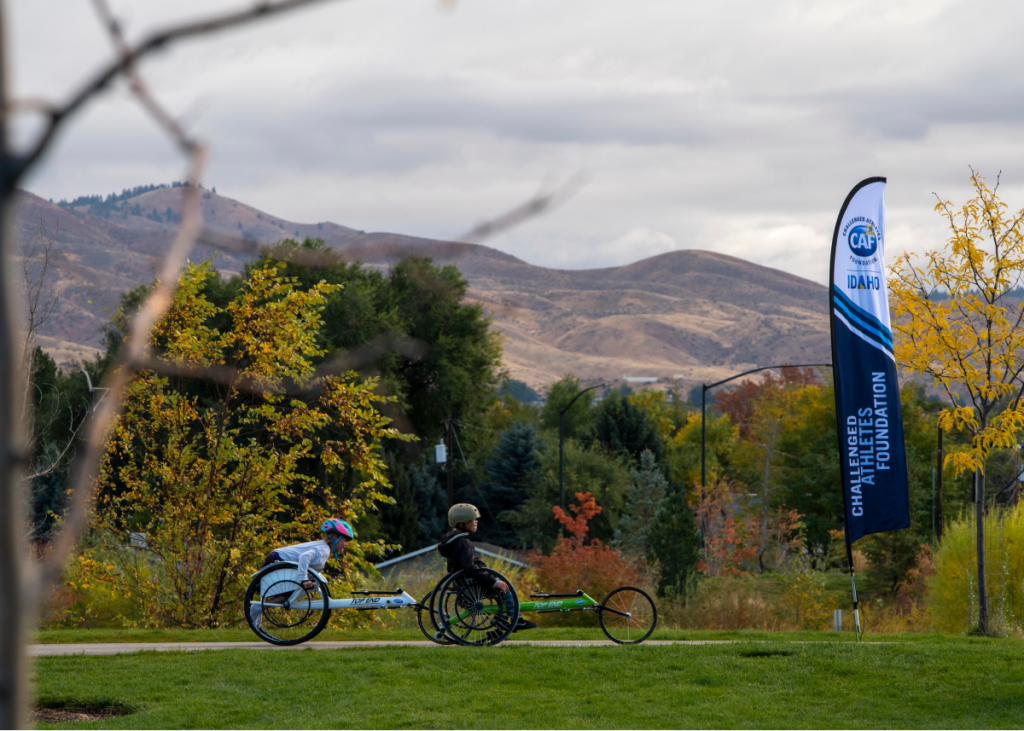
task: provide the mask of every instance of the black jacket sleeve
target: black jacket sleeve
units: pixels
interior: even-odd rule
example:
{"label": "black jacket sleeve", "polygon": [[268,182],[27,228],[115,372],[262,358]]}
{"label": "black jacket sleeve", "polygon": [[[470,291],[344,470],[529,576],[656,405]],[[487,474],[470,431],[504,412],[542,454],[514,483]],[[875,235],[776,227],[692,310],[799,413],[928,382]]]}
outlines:
{"label": "black jacket sleeve", "polygon": [[481,562],[478,558],[475,550],[470,541],[466,537],[457,541],[457,555],[459,566],[464,570],[465,575],[487,586],[493,586],[495,582],[495,578],[485,570]]}

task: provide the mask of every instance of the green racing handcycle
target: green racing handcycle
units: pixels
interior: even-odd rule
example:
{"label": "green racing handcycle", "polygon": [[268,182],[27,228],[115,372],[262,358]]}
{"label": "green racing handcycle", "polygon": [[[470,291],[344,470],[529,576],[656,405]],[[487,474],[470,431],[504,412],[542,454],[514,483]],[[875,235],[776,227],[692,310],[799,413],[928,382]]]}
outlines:
{"label": "green racing handcycle", "polygon": [[495,645],[506,639],[515,629],[516,617],[525,612],[543,613],[593,611],[597,613],[601,629],[610,640],[618,644],[640,644],[652,634],[657,622],[657,609],[651,597],[640,588],[625,586],[613,590],[599,603],[582,590],[569,594],[536,593],[529,596],[532,601],[521,602],[512,583],[493,569],[485,569],[492,577],[505,581],[509,588],[508,594],[469,578],[461,570],[446,575],[421,602],[417,610],[419,627],[429,640],[442,644],[455,644],[475,646]]}
{"label": "green racing handcycle", "polygon": [[442,645],[493,646],[505,640],[513,632],[520,612],[541,613],[595,611],[604,634],[616,644],[639,644],[650,636],[657,624],[657,610],[651,597],[639,588],[626,586],[615,589],[600,603],[581,590],[571,594],[532,593],[530,602],[521,602],[511,582],[494,570],[485,569],[493,578],[503,580],[509,587],[508,594],[468,577],[462,570],[448,574],[419,602],[401,588],[394,591],[352,591],[350,599],[331,598],[327,581],[318,571],[308,570],[310,588],[304,587],[296,563],[278,562],[265,567],[253,575],[244,600],[245,618],[251,629],[263,640],[276,645],[297,645],[312,639],[328,624],[332,609],[366,610],[411,608],[417,612],[418,627],[429,640]]}

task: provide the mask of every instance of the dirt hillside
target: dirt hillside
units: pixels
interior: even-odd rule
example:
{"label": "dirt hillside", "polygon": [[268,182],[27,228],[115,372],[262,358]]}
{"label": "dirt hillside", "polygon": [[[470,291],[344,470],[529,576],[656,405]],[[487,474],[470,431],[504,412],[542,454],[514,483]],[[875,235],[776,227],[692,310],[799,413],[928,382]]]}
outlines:
{"label": "dirt hillside", "polygon": [[[207,190],[202,199],[206,242],[233,240],[251,247],[289,237],[318,236],[350,258],[383,268],[409,252],[432,257],[440,264],[456,264],[471,283],[471,297],[484,305],[505,338],[505,362],[512,376],[541,389],[568,372],[586,379],[620,382],[627,376],[678,379],[685,388],[762,365],[825,362],[829,359],[826,287],[795,276],[729,256],[698,250],[676,251],[621,267],[589,270],[557,270],[538,267],[485,246],[445,242],[387,233],[366,233],[328,222],[305,224],[287,221]],[[63,363],[86,357],[100,345],[100,328],[117,305],[119,292],[152,280],[159,258],[171,242],[181,211],[181,189],[165,187],[109,203],[60,206],[24,192],[20,204],[19,235],[24,247],[43,234],[55,239],[61,252],[58,308],[44,330],[41,344]],[[217,267],[226,272],[240,272],[246,256],[208,242],[194,249],[192,260],[215,257]]]}

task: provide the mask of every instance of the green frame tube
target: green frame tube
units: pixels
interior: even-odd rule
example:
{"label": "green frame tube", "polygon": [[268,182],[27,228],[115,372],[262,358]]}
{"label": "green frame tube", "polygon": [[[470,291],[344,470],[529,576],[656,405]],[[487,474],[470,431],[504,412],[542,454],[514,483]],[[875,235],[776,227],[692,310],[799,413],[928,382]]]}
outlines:
{"label": "green frame tube", "polygon": [[[578,611],[598,607],[598,602],[588,595],[584,593],[578,596],[574,595],[570,597],[521,602],[519,606],[520,613],[529,612],[559,612]],[[496,614],[501,607],[496,606],[489,606],[481,609],[481,614]],[[470,614],[466,612],[453,617],[449,621],[449,625],[459,621]]]}

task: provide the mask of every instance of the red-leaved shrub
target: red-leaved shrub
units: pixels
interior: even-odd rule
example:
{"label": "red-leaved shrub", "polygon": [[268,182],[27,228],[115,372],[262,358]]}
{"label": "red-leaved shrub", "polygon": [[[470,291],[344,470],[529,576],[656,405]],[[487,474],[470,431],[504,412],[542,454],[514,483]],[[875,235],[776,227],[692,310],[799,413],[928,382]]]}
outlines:
{"label": "red-leaved shrub", "polygon": [[[597,601],[601,601],[612,590],[621,586],[638,586],[644,582],[644,566],[628,559],[618,550],[606,545],[595,539],[587,543],[588,521],[602,511],[589,491],[575,493],[579,505],[570,505],[576,518],[571,518],[557,506],[553,508],[556,518],[572,533],[572,538],[561,537],[549,557],[537,552],[531,554],[530,561],[534,568],[535,582],[540,591],[550,593],[572,593],[580,588]],[[540,615],[558,618],[560,624],[592,623],[594,618],[581,617],[582,613]],[[528,601],[524,595],[520,600]]]}

